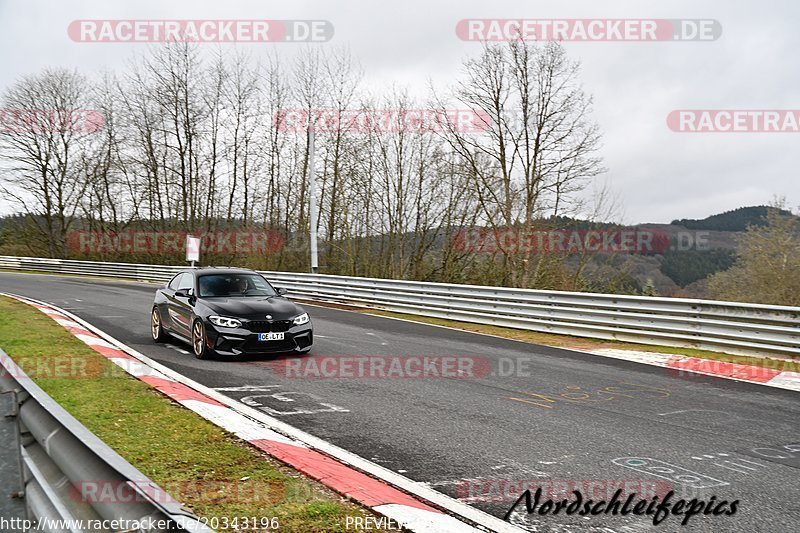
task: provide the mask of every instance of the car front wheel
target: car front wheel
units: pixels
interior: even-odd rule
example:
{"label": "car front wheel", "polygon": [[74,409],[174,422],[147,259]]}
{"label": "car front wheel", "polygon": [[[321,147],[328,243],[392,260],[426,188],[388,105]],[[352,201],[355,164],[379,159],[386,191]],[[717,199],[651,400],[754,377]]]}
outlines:
{"label": "car front wheel", "polygon": [[193,353],[197,359],[211,359],[213,355],[213,351],[208,348],[206,342],[205,328],[202,321],[198,320],[194,322],[192,330],[192,343]]}

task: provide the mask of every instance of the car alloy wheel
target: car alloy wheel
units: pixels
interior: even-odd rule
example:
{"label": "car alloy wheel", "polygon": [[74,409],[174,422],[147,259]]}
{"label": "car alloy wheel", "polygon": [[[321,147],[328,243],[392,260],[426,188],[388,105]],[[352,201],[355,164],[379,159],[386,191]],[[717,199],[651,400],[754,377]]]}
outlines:
{"label": "car alloy wheel", "polygon": [[154,307],[151,314],[151,333],[152,339],[156,342],[162,342],[168,337],[162,326],[158,309]]}
{"label": "car alloy wheel", "polygon": [[210,350],[205,346],[206,339],[204,327],[201,321],[197,319],[194,323],[192,330],[192,342],[193,352],[196,358],[201,359],[209,359],[211,355]]}

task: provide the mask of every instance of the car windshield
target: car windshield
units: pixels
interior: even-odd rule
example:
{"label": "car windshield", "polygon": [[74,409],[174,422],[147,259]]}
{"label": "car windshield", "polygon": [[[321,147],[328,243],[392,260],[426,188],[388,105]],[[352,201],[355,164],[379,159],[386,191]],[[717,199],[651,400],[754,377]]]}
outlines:
{"label": "car windshield", "polygon": [[218,274],[204,275],[199,278],[199,297],[253,297],[274,296],[277,294],[270,284],[261,276],[256,274],[238,273],[231,274]]}

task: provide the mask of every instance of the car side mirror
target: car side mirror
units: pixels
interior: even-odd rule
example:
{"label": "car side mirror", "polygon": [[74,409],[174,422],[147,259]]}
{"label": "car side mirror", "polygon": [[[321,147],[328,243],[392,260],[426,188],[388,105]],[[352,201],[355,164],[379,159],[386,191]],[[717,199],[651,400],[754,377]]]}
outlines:
{"label": "car side mirror", "polygon": [[182,289],[177,289],[174,294],[175,297],[189,298],[193,297],[192,296],[190,292],[190,289],[184,288],[180,288]]}
{"label": "car side mirror", "polygon": [[277,287],[275,288],[278,295],[283,295],[287,294],[288,290],[285,288],[281,287]]}

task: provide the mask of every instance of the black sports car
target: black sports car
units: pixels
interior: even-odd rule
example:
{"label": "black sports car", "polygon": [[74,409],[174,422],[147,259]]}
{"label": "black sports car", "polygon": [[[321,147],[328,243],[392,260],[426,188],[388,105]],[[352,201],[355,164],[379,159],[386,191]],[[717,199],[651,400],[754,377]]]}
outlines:
{"label": "black sports car", "polygon": [[312,323],[304,309],[284,297],[285,289],[275,288],[261,275],[251,270],[208,267],[187,270],[176,275],[162,288],[158,289],[151,312],[151,333],[154,341],[161,342],[172,336],[189,343],[195,356],[200,359],[208,359],[218,355],[232,357],[251,354],[265,354],[283,352],[307,353],[313,345]]}

